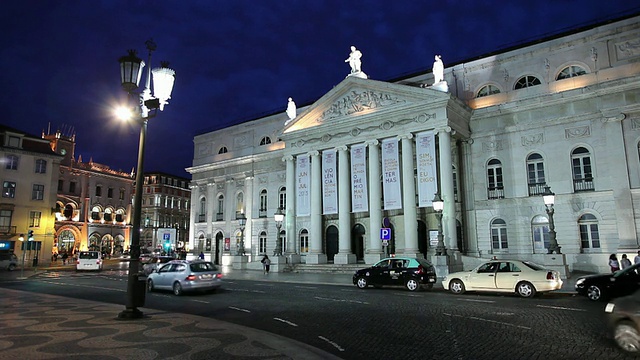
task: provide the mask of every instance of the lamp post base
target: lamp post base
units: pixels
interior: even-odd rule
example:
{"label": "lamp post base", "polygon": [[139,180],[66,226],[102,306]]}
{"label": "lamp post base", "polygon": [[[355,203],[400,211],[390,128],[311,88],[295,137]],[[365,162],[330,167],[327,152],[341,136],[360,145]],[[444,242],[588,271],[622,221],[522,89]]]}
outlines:
{"label": "lamp post base", "polygon": [[118,319],[128,320],[131,319],[139,319],[144,317],[143,312],[141,311],[137,308],[127,308],[118,314]]}

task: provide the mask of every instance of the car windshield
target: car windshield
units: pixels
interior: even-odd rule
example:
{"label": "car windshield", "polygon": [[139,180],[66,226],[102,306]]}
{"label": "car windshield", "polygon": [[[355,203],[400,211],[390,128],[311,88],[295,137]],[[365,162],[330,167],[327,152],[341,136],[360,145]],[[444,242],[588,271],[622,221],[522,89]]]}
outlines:
{"label": "car windshield", "polygon": [[202,272],[213,271],[217,271],[218,269],[213,263],[209,262],[200,262],[198,263],[194,263],[190,264],[190,270],[193,272]]}
{"label": "car windshield", "polygon": [[639,270],[638,270],[640,267],[640,263],[638,263],[624,269],[619,270],[615,272],[614,271],[613,277],[618,277],[623,275],[632,274],[637,274]]}
{"label": "car windshield", "polygon": [[547,270],[542,266],[537,264],[529,261],[523,261],[523,264],[530,268],[530,269],[535,270]]}
{"label": "car windshield", "polygon": [[417,258],[418,263],[424,268],[429,268],[433,265],[427,261],[428,260]]}
{"label": "car windshield", "polygon": [[80,252],[79,257],[79,259],[98,259],[98,252]]}

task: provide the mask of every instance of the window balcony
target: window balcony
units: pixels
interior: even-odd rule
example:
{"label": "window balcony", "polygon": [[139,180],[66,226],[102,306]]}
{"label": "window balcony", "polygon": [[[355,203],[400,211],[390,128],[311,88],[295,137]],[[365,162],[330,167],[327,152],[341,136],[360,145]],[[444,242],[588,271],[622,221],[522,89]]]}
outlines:
{"label": "window balcony", "polygon": [[260,209],[259,212],[259,218],[264,218],[268,217],[267,212],[267,210],[265,209]]}
{"label": "window balcony", "polygon": [[529,183],[528,186],[529,196],[540,196],[544,194],[545,190],[546,183]]}
{"label": "window balcony", "polygon": [[574,191],[576,192],[595,191],[595,190],[593,182],[593,178],[586,178],[582,179],[574,179],[573,181],[574,187]]}
{"label": "window balcony", "polygon": [[7,236],[11,236],[16,234],[16,226],[0,226],[0,234]]}
{"label": "window balcony", "polygon": [[224,214],[222,213],[216,213],[216,221],[223,221],[224,219]]}
{"label": "window balcony", "polygon": [[504,197],[504,187],[500,186],[501,187],[493,187],[488,188],[488,199],[503,199]]}
{"label": "window balcony", "polygon": [[206,222],[206,214],[201,214],[199,215],[198,216],[198,222]]}

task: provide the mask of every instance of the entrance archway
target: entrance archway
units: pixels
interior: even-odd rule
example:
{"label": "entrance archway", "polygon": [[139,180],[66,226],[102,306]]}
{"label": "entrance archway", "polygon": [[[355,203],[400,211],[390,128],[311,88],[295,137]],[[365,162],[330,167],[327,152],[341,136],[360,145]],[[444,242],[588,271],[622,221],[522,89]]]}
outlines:
{"label": "entrance archway", "polygon": [[364,226],[360,224],[356,224],[352,229],[351,238],[351,247],[352,251],[356,256],[356,261],[364,261],[364,240],[365,242],[364,236],[366,232]]}
{"label": "entrance archway", "polygon": [[417,228],[418,234],[418,244],[419,252],[427,259],[427,255],[429,242],[427,227],[425,222],[421,220],[418,220],[418,224]]}
{"label": "entrance archway", "polygon": [[327,261],[332,262],[334,261],[335,254],[339,253],[338,252],[338,230],[336,226],[331,225],[326,229],[326,233],[325,237],[326,241],[326,249]]}

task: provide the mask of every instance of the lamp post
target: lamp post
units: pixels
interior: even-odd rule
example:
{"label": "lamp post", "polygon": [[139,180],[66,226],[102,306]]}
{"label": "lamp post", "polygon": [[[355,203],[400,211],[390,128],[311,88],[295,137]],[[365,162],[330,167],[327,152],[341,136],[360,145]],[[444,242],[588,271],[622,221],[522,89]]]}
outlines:
{"label": "lamp post", "polygon": [[444,244],[444,240],[442,224],[442,220],[443,214],[442,214],[444,207],[444,201],[440,198],[439,193],[436,193],[432,202],[433,208],[435,210],[438,223],[438,242],[436,248],[436,255],[440,256],[441,255],[446,255],[446,248]]}
{"label": "lamp post", "polygon": [[242,212],[238,217],[241,234],[240,239],[239,245],[237,251],[237,255],[245,255],[244,231],[245,230],[246,220],[246,216]]}
{"label": "lamp post", "polygon": [[549,245],[548,254],[552,254],[554,251],[558,254],[561,254],[561,248],[558,244],[556,237],[556,234],[554,222],[554,212],[555,194],[551,191],[549,186],[546,184],[544,188],[543,199],[546,209],[546,212],[548,216],[549,226]]}
{"label": "lamp post", "polygon": [[[145,63],[136,56],[136,50],[129,50],[127,55],[119,58],[122,85],[124,90],[128,92],[130,96],[139,95],[139,114],[136,120],[141,125],[135,184],[134,207],[132,225],[129,268],[127,290],[126,308],[117,317],[122,319],[134,319],[141,318],[144,314],[137,308],[144,305],[146,285],[145,281],[140,281],[140,245],[141,207],[143,186],[143,171],[145,144],[148,120],[156,116],[158,108],[161,112],[170,97],[175,77],[175,72],[167,67],[168,63],[162,62],[161,67],[151,70],[151,54],[156,48],[156,44],[151,39],[145,42],[148,52],[148,69],[145,87],[141,93],[136,93]],[[151,96],[151,79],[153,73],[153,78],[155,94]]]}
{"label": "lamp post", "polygon": [[284,213],[282,212],[282,208],[279,207],[274,215],[274,219],[276,223],[277,231],[276,244],[273,256],[281,256],[282,254],[282,245],[280,235],[280,229],[281,229],[284,218]]}
{"label": "lamp post", "polygon": [[25,257],[26,253],[25,251],[24,240],[24,234],[20,234],[18,239],[22,244],[21,243],[22,253],[22,259],[21,274],[21,278],[24,278]]}

